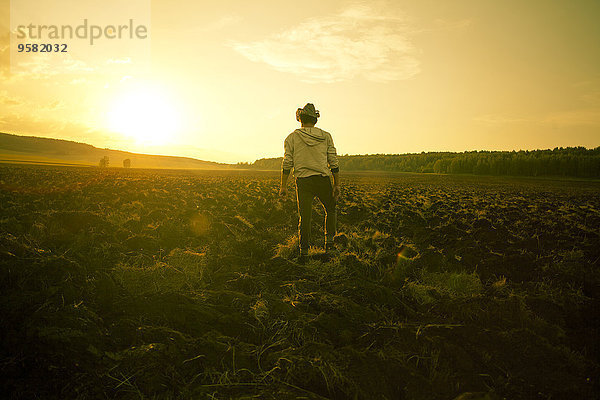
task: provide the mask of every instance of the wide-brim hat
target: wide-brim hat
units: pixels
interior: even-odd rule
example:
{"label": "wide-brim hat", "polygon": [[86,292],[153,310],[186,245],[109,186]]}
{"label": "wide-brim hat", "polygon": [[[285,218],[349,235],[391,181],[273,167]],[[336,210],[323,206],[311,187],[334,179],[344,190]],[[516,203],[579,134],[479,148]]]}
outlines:
{"label": "wide-brim hat", "polygon": [[305,108],[298,108],[296,112],[296,119],[300,121],[300,115],[305,115],[310,116],[315,118],[319,118],[321,116],[320,115],[319,111],[315,109],[315,107],[312,103],[308,103],[303,107]]}

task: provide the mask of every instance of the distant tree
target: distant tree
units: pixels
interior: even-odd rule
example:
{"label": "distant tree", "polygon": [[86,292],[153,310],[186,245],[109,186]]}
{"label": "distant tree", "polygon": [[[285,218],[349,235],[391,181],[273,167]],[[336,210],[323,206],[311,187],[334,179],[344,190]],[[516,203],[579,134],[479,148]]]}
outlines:
{"label": "distant tree", "polygon": [[100,159],[99,166],[99,167],[104,168],[108,167],[109,165],[109,158],[108,156],[104,156],[104,157]]}
{"label": "distant tree", "polygon": [[123,162],[123,167],[126,168],[130,168],[131,166],[131,160],[129,159],[124,159]]}
{"label": "distant tree", "polygon": [[[437,152],[409,154],[382,154],[348,155],[339,156],[340,168],[345,171],[375,170],[380,171],[421,172],[429,172],[459,174],[498,175],[543,176],[574,176],[600,178],[600,147],[589,149],[582,147],[560,148],[551,150],[515,151],[469,151],[460,153],[450,152]],[[243,166],[257,169],[276,170],[281,168],[282,157],[278,158],[264,158]]]}

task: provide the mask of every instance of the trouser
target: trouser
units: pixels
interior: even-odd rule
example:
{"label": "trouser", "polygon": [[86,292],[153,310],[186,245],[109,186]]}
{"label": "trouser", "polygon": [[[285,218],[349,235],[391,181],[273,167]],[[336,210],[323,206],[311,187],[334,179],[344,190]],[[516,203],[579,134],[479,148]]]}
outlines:
{"label": "trouser", "polygon": [[325,210],[325,243],[331,243],[336,232],[336,203],[334,197],[330,178],[328,176],[314,175],[308,177],[300,178],[296,178],[296,185],[297,199],[299,218],[299,228],[300,250],[300,254],[307,254],[309,246],[311,229],[312,203],[314,196],[318,197]]}

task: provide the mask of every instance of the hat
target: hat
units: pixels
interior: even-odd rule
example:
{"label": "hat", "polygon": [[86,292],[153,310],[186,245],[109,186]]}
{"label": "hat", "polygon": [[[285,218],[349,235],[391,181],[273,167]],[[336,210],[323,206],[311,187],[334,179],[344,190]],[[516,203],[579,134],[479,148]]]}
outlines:
{"label": "hat", "polygon": [[319,111],[315,109],[315,107],[312,103],[308,103],[303,107],[305,108],[298,108],[296,112],[296,120],[300,120],[300,115],[306,115],[311,116],[315,118],[319,118],[321,116],[320,115]]}

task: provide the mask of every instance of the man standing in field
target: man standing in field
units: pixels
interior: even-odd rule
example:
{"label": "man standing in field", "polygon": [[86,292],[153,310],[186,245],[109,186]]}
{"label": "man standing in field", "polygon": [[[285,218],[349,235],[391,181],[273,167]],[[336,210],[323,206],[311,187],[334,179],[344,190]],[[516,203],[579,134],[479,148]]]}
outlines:
{"label": "man standing in field", "polygon": [[[296,119],[301,123],[301,127],[288,135],[284,142],[284,154],[281,177],[280,196],[284,198],[287,194],[287,182],[292,168],[296,181],[296,188],[299,219],[299,230],[300,254],[299,261],[305,262],[307,258],[310,239],[312,204],[313,198],[317,196],[325,209],[325,253],[329,253],[334,249],[333,241],[336,231],[336,202],[340,192],[339,165],[335,148],[331,134],[314,126],[320,114],[310,102],[302,108],[298,108],[296,112]],[[331,182],[333,176],[333,187]]]}

